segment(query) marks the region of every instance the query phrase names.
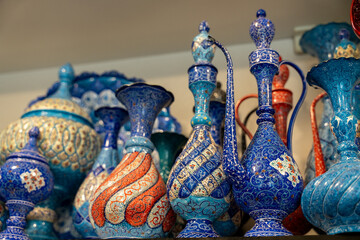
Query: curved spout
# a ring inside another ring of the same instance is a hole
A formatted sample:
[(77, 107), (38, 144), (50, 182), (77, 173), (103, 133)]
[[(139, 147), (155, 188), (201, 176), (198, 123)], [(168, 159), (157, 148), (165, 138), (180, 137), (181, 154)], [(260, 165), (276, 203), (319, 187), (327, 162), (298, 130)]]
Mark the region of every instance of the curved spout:
[(209, 40), (214, 42), (224, 54), (227, 62), (227, 76), (226, 99), (226, 107), (224, 140), (222, 160), (223, 168), (228, 177), (232, 184), (236, 186), (240, 186), (245, 176), (246, 172), (244, 168), (241, 164), (238, 158), (237, 142), (236, 135), (235, 115), (234, 96), (233, 70), (233, 65), (231, 57), (227, 49), (224, 47), (217, 41), (213, 38), (209, 36)]

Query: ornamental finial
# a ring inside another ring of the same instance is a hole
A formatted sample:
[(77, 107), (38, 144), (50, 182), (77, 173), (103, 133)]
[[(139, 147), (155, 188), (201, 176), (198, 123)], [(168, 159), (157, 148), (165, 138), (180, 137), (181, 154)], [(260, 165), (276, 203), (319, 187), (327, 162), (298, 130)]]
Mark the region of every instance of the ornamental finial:
[(334, 58), (336, 59), (342, 57), (346, 58), (353, 57), (358, 58), (359, 56), (359, 50), (355, 44), (351, 41), (349, 40), (350, 38), (350, 32), (346, 29), (344, 28), (339, 31), (339, 36), (341, 40), (340, 42), (336, 47), (334, 53)]
[(255, 44), (258, 49), (269, 48), (270, 44), (274, 37), (275, 33), (275, 28), (273, 24), (270, 20), (266, 18), (266, 14), (265, 10), (261, 9), (259, 9), (256, 14), (257, 18), (256, 20), (252, 22), (249, 32), (251, 37)]
[(199, 28), (199, 32), (200, 32), (194, 39), (192, 43), (192, 53), (195, 63), (211, 63), (212, 60), (214, 56), (215, 50), (215, 45), (213, 42), (209, 41), (209, 31), (210, 29), (208, 24), (207, 21), (204, 21), (200, 23)]

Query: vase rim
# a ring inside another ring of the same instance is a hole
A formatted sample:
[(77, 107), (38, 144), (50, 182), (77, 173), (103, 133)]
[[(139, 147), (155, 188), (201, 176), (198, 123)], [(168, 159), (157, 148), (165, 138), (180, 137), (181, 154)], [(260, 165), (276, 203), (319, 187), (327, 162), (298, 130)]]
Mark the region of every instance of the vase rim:
[(118, 96), (120, 93), (121, 92), (130, 87), (150, 87), (158, 89), (162, 91), (163, 91), (170, 96), (170, 100), (168, 104), (163, 107), (165, 107), (170, 106), (174, 101), (174, 97), (173, 93), (167, 90), (163, 87), (159, 85), (155, 85), (139, 82), (137, 83), (127, 84), (122, 86), (118, 89), (117, 89), (115, 94), (118, 99), (119, 99)]

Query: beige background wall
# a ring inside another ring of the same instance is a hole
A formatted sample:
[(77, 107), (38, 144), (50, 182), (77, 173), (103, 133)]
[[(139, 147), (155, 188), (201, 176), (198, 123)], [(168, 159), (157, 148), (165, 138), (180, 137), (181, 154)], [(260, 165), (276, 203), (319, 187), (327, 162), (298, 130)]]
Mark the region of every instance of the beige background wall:
[[(174, 93), (175, 101), (171, 108), (172, 114), (179, 120), (183, 127), (183, 133), (188, 136), (191, 130), (190, 121), (192, 116), (193, 98), (188, 86), (187, 68), (194, 64), (189, 47), (189, 51), (147, 57), (80, 65), (74, 65), (75, 72), (79, 74), (83, 71), (94, 71), (100, 73), (107, 70), (117, 70), (129, 77), (137, 77), (142, 78), (151, 84), (159, 84)], [(28, 71), (0, 74), (0, 108), (2, 112), (0, 119), (0, 129), (4, 128), (12, 121), (20, 117), (28, 102), (40, 95), (45, 94), (48, 87), (57, 80), (57, 74), (58, 68), (47, 68)], [(294, 131), (293, 142), (294, 157), (303, 173), (308, 153), (312, 144), (312, 139), (310, 123), (309, 108), (312, 100), (320, 91), (309, 87), (307, 97), (299, 113)], [(249, 93), (257, 93), (255, 78), (250, 74), (248, 64), (248, 55), (256, 47), (252, 44), (227, 46), (234, 61), (235, 95), (236, 100)], [(273, 41), (272, 48), (276, 50), (286, 59), (294, 62), (306, 73), (317, 63), (317, 59), (306, 55), (294, 55), (292, 39)], [(226, 81), (226, 66), (225, 59), (221, 52), (217, 50), (213, 63), (219, 69), (218, 80), (222, 82), (224, 89)], [(293, 91), (295, 100), (297, 100), (301, 91), (301, 83), (294, 71), (290, 70), (290, 78), (287, 87)], [(240, 111), (244, 116), (258, 103), (254, 100), (249, 100), (248, 104), (243, 105)], [(257, 117), (253, 117), (251, 128), (256, 129), (255, 121)], [(318, 111), (321, 112), (321, 106)]]

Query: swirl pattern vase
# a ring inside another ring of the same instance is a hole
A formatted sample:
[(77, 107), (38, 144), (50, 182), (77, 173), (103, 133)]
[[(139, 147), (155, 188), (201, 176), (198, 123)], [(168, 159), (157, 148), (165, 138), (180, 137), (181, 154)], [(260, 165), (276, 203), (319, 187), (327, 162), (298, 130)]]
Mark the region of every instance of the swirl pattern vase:
[(89, 202), (96, 190), (100, 185), (110, 174), (120, 161), (117, 152), (117, 139), (120, 128), (128, 119), (128, 114), (125, 109), (117, 107), (101, 107), (95, 111), (95, 116), (103, 122), (105, 134), (103, 145), (101, 151), (94, 164), (91, 170), (81, 185), (76, 195), (74, 200), (73, 219), (76, 230), (85, 238), (98, 238), (98, 237), (89, 220)]
[(196, 64), (189, 68), (189, 87), (194, 96), (195, 102), (195, 115), (191, 121), (193, 127), (193, 131), (186, 145), (176, 161), (171, 171), (167, 185), (168, 193), (171, 205), (175, 212), (187, 221), (187, 224), (177, 237), (184, 238), (219, 237), (211, 224), (229, 208), (231, 197), (230, 186), (223, 171), (221, 163), (221, 154), (211, 134), (211, 120), (209, 114), (209, 103), (210, 97), (216, 85), (216, 80), (217, 70), (211, 63), (215, 45), (208, 42), (208, 34), (209, 28), (206, 22), (202, 22), (199, 28), (200, 34), (194, 38), (192, 50)]
[(156, 117), (162, 108), (168, 106), (173, 100), (173, 95), (161, 87), (140, 83), (127, 86), (123, 86), (117, 92), (117, 98), (126, 106), (129, 113), (131, 125), (131, 138), (127, 141), (125, 146), (127, 153), (120, 162), (120, 163), (98, 188), (90, 201), (89, 210), (89, 217), (92, 224), (100, 238), (158, 238), (165, 237), (172, 227), (175, 221), (175, 215), (170, 206), (166, 193), (166, 187), (164, 182), (153, 162), (150, 154), (154, 148), (153, 143), (149, 140), (152, 131), (152, 127)]

